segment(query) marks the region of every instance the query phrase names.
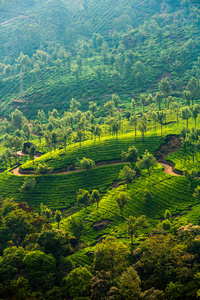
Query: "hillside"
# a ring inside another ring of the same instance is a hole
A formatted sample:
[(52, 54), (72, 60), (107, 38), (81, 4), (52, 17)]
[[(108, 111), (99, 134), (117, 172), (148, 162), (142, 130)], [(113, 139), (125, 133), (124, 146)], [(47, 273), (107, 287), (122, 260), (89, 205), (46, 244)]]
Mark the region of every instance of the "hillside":
[[(189, 79), (193, 76), (199, 77), (199, 44), (198, 40), (199, 32), (199, 7), (197, 3), (191, 1), (190, 5), (167, 1), (160, 4), (160, 1), (122, 1), (116, 1), (115, 5), (110, 5), (109, 1), (98, 2), (94, 1), (77, 2), (65, 1), (59, 1), (27, 2), (22, 5), (13, 5), (4, 0), (1, 5), (2, 35), (1, 46), (1, 115), (9, 115), (13, 108), (20, 108), (29, 119), (35, 118), (37, 110), (42, 109), (46, 112), (57, 108), (61, 114), (69, 108), (70, 100), (74, 98), (81, 103), (83, 110), (88, 110), (88, 101), (94, 101), (102, 108), (105, 102), (111, 99), (112, 93), (117, 93), (122, 101), (121, 106), (124, 109), (129, 107), (130, 100), (134, 97), (138, 103), (141, 93), (156, 93), (158, 83), (164, 76), (170, 79), (174, 96), (183, 98), (182, 93)], [(86, 30), (87, 23), (90, 29)]]
[(200, 297), (200, 101), (200, 5), (198, 0), (142, 0), (8, 0), (0, 0), (0, 216), (0, 299), (11, 300), (196, 300)]

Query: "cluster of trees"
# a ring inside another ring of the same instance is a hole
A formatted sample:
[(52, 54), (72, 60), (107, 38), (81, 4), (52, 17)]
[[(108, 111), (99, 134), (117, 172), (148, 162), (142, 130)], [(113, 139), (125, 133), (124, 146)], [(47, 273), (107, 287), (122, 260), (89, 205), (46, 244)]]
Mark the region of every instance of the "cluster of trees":
[[(69, 41), (65, 44), (66, 38), (64, 38), (66, 31), (65, 27), (71, 23), (69, 13), (64, 4), (59, 1), (41, 4), (42, 10), (45, 11), (45, 7), (49, 5), (48, 12), (51, 11), (52, 22), (53, 42), (46, 42), (35, 50), (27, 51), (21, 51), (17, 50), (18, 55), (6, 57), (0, 65), (0, 71), (2, 78), (8, 78), (12, 75), (20, 75), (28, 78), (26, 86), (34, 84), (37, 89), (38, 85), (34, 83), (34, 77), (36, 82), (41, 81), (43, 86), (49, 73), (55, 78), (55, 72), (58, 77), (67, 75), (69, 81), (78, 83), (84, 74), (88, 73), (88, 68), (91, 68), (92, 76), (99, 86), (113, 85), (113, 92), (120, 92), (120, 87), (124, 87), (121, 91), (121, 95), (126, 94), (130, 95), (133, 93), (129, 89), (130, 84), (135, 88), (134, 93), (140, 91), (144, 92), (150, 83), (154, 83), (166, 72), (172, 79), (172, 89), (174, 94), (179, 94), (183, 89), (189, 79), (193, 76), (199, 79), (199, 58), (198, 33), (199, 7), (197, 3), (187, 3), (187, 7), (183, 4), (174, 5), (168, 1), (166, 5), (167, 14), (163, 18), (162, 9), (162, 5), (156, 0), (156, 5), (147, 2), (147, 14), (144, 13), (135, 15), (134, 8), (126, 3), (124, 8), (126, 13), (116, 17), (115, 13), (110, 15), (110, 19), (117, 17), (108, 25), (112, 27), (108, 35), (109, 30), (100, 31), (97, 27), (95, 33), (92, 29), (89, 35), (84, 36), (83, 32), (76, 37), (72, 34), (73, 37), (71, 46), (68, 49)], [(197, 88), (190, 84), (190, 88), (183, 93), (188, 101), (192, 101), (198, 98)], [(83, 11), (72, 22), (76, 22), (82, 14), (86, 16), (88, 11), (95, 4), (93, 3), (82, 7)], [(142, 22), (138, 27), (133, 29), (131, 24), (135, 18), (140, 19), (139, 23)], [(15, 30), (12, 36), (18, 35), (22, 38), (21, 30)], [(149, 6), (154, 12), (158, 10), (161, 14), (152, 15), (149, 11)], [(173, 40), (173, 44), (164, 41), (167, 35)], [(58, 32), (60, 32), (61, 39), (57, 44), (55, 41)], [(91, 22), (86, 21), (86, 23), (91, 25), (95, 18), (88, 17)], [(148, 16), (148, 22), (143, 23), (144, 19), (142, 16)], [(36, 26), (43, 20), (45, 13), (40, 16), (40, 21)], [(141, 2), (135, 0), (137, 6), (141, 7)], [(63, 18), (64, 14), (69, 22), (65, 23)], [(165, 101), (169, 91), (165, 90)], [(2, 83), (7, 82), (9, 85), (9, 80), (3, 80)], [(34, 26), (32, 25), (29, 31), (31, 33)], [(69, 106), (69, 103), (64, 103), (65, 107)], [(111, 79), (108, 84), (106, 77)], [(100, 84), (105, 80), (106, 85)], [(56, 15), (53, 8), (55, 4)], [(131, 20), (127, 25), (127, 19)], [(42, 30), (44, 39), (46, 36)], [(188, 29), (192, 22), (193, 26)], [(121, 5), (119, 11), (123, 10)], [(192, 29), (194, 34), (190, 34)], [(191, 40), (187, 37), (191, 35)], [(10, 45), (5, 49), (10, 49)], [(104, 11), (103, 7), (100, 14)], [(40, 6), (34, 2), (34, 5)], [(157, 100), (159, 103), (159, 94)], [(17, 77), (16, 82), (20, 79)], [(80, 22), (84, 22), (81, 18)], [(177, 32), (176, 36), (173, 32)], [(123, 92), (127, 89), (127, 93)], [(57, 20), (58, 24), (54, 22)], [(116, 25), (120, 23), (119, 27)], [(58, 10), (61, 9), (62, 13)]]
[[(17, 110), (13, 111), (8, 121), (6, 118), (2, 121), (0, 130), (4, 137), (4, 144), (5, 150), (1, 153), (0, 160), (5, 167), (12, 164), (13, 160), (18, 161), (17, 150), (22, 148), (23, 142), (31, 140), (31, 134), (36, 135), (40, 141), (45, 138), (46, 145), (47, 149), (56, 149), (59, 144), (66, 150), (66, 145), (75, 142), (79, 142), (81, 147), (82, 141), (90, 138), (96, 140), (97, 137), (100, 141), (101, 136), (111, 133), (117, 138), (119, 131), (124, 132), (127, 128), (127, 121), (129, 125), (129, 129), (133, 129), (136, 137), (138, 129), (141, 133), (144, 142), (146, 131), (153, 127), (156, 131), (157, 124), (160, 124), (162, 136), (162, 129), (165, 123), (165, 127), (171, 116), (171, 122), (174, 122), (173, 117), (175, 113), (177, 124), (179, 121), (179, 117), (186, 121), (187, 129), (190, 117), (194, 119), (196, 128), (196, 121), (200, 111), (199, 104), (193, 102), (199, 97), (200, 92), (199, 81), (193, 78), (189, 81), (184, 93), (185, 98), (190, 106), (181, 107), (181, 101), (176, 102), (171, 95), (171, 87), (170, 82), (166, 79), (162, 79), (159, 85), (160, 91), (156, 93), (155, 98), (150, 94), (147, 96), (142, 95), (140, 99), (140, 103), (143, 107), (143, 111), (140, 115), (136, 114), (136, 109), (137, 103), (133, 98), (131, 102), (131, 109), (123, 111), (118, 107), (121, 101), (117, 94), (113, 94), (111, 99), (104, 104), (104, 108), (102, 112), (105, 116), (104, 121), (101, 117), (97, 118), (99, 112), (99, 108), (95, 102), (89, 101), (89, 109), (85, 112), (80, 111), (80, 103), (73, 98), (70, 103), (70, 109), (60, 117), (58, 111), (55, 109), (46, 116), (43, 110), (39, 110), (36, 119), (29, 122), (23, 115), (21, 111)], [(29, 151), (30, 158), (34, 161), (34, 157), (36, 153), (36, 148), (33, 144)], [(126, 125), (126, 129), (124, 129), (124, 122)]]
[[(0, 253), (0, 295), (2, 299), (10, 298), (17, 299), (73, 299), (83, 297), (87, 299), (143, 299), (196, 299), (199, 294), (200, 287), (199, 276), (199, 245), (200, 227), (190, 224), (180, 227), (174, 224), (169, 211), (165, 211), (165, 220), (152, 230), (144, 242), (131, 250), (130, 245), (125, 244), (114, 237), (109, 236), (96, 245), (93, 262), (90, 266), (83, 266), (77, 265), (70, 259), (70, 255), (79, 250), (81, 239), (85, 229), (85, 225), (83, 219), (72, 216), (68, 220), (68, 232), (61, 229), (53, 229), (51, 224), (52, 218), (52, 211), (45, 205), (41, 204), (39, 213), (35, 213), (32, 207), (23, 202), (17, 204), (11, 199), (1, 200), (0, 210), (1, 214), (0, 233), (1, 244)], [(147, 227), (148, 223), (145, 216), (136, 217), (130, 216), (125, 221), (128, 234), (133, 245), (134, 239), (142, 227)], [(54, 215), (55, 220), (59, 223), (62, 215), (57, 211)], [(96, 190), (91, 194), (99, 194)]]

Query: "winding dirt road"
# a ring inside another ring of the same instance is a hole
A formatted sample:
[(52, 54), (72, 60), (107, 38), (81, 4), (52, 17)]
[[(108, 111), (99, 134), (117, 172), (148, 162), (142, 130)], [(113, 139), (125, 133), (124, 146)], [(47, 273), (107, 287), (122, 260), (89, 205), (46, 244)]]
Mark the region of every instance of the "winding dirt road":
[[(180, 138), (174, 135), (170, 135), (172, 136), (168, 136), (164, 139), (166, 140), (166, 144), (161, 145), (160, 149), (156, 152), (157, 163), (163, 166), (163, 171), (167, 174), (174, 176), (183, 176), (182, 174), (176, 173), (173, 166), (165, 160), (167, 156), (179, 150), (181, 146), (181, 143)], [(95, 168), (97, 168), (101, 166), (109, 165), (126, 164), (127, 162), (118, 161), (116, 162), (112, 161), (105, 161), (99, 162), (97, 163)], [(24, 173), (24, 174), (20, 172), (20, 167), (17, 167), (10, 172), (13, 174), (19, 176), (23, 176), (25, 175), (30, 176), (34, 174), (32, 173)], [(79, 170), (60, 171), (60, 172), (55, 171), (55, 172), (49, 174), (49, 175), (68, 174), (70, 173), (84, 171), (79, 169)], [(18, 155), (27, 155), (25, 154), (24, 154), (20, 151), (18, 151)], [(40, 156), (35, 156), (35, 158), (36, 158)]]
[[(75, 170), (68, 171), (54, 172), (47, 174), (49, 175), (54, 175), (67, 174), (76, 172), (85, 171), (85, 169), (79, 169)], [(34, 174), (32, 173), (20, 173), (20, 167), (18, 167), (14, 169), (10, 172), (13, 173), (14, 175), (21, 176), (30, 176)], [(94, 167), (97, 168), (98, 168), (102, 166), (110, 165), (127, 164), (127, 162), (121, 162), (109, 163), (109, 160), (106, 165), (106, 163), (102, 163)]]
[(163, 171), (167, 174), (175, 176), (183, 176), (183, 175), (175, 173), (172, 166), (166, 163), (160, 162), (156, 162), (159, 164), (163, 166), (164, 167)]

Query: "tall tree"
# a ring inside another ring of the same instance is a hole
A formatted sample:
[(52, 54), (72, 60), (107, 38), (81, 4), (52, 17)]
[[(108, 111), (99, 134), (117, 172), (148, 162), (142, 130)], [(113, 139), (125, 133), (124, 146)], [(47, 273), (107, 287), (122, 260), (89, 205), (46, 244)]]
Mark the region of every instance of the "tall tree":
[(167, 79), (166, 78), (162, 78), (162, 79), (159, 84), (159, 88), (162, 94), (164, 95), (165, 99), (165, 107), (167, 107), (167, 96), (168, 98), (171, 92), (171, 88), (169, 83)]
[(157, 114), (157, 119), (159, 124), (160, 122), (161, 130), (161, 137), (162, 135), (162, 129), (164, 122), (165, 116), (165, 112), (163, 111), (159, 111)]
[(79, 189), (78, 193), (77, 191), (77, 203), (82, 204), (86, 207), (89, 203), (90, 199), (90, 193), (86, 190), (82, 189)]
[(126, 269), (127, 263), (127, 257), (130, 253), (127, 246), (120, 242), (114, 237), (109, 236), (102, 240), (102, 243), (98, 243), (96, 247), (93, 265), (93, 269), (96, 271), (100, 271), (103, 270), (111, 273), (112, 278), (116, 278), (122, 271)]
[(134, 126), (135, 130), (135, 138), (137, 133), (137, 129), (138, 119), (137, 117), (134, 113), (134, 115), (130, 117), (129, 121), (131, 126)]
[(136, 233), (138, 229), (139, 230), (142, 227), (146, 227), (148, 224), (146, 218), (147, 217), (143, 215), (137, 218), (136, 217), (130, 216), (127, 218), (126, 219), (127, 230), (129, 235), (130, 235), (131, 239), (131, 244), (133, 244), (133, 237)]
[(156, 164), (156, 160), (154, 156), (149, 153), (148, 150), (146, 150), (141, 159), (140, 158), (136, 164), (137, 168), (140, 169), (147, 169), (148, 173), (149, 177), (150, 175), (150, 171), (152, 167)]
[(34, 187), (36, 183), (35, 178), (30, 178), (26, 177), (24, 180), (24, 181), (20, 189), (18, 190), (23, 191), (25, 191), (27, 195), (27, 202), (28, 200), (28, 194)]
[(128, 203), (131, 199), (126, 192), (120, 192), (115, 196), (115, 200), (117, 203), (122, 216), (123, 219), (123, 213), (125, 205), (129, 204)]
[(161, 94), (158, 92), (157, 91), (155, 98), (155, 102), (157, 103), (159, 110), (160, 112), (161, 110), (161, 106), (162, 98), (163, 98), (162, 94)]
[(100, 198), (100, 194), (99, 191), (94, 189), (92, 192), (91, 197), (91, 199), (97, 203), (97, 210), (98, 210)]
[(196, 104), (192, 106), (191, 105), (190, 109), (192, 117), (195, 121), (195, 129), (196, 127), (196, 120), (200, 111), (200, 106), (197, 104)]
[(58, 224), (58, 228), (59, 230), (59, 225), (61, 220), (62, 214), (59, 210), (56, 210), (55, 213), (54, 218), (55, 220)]
[(194, 169), (190, 171), (186, 169), (183, 173), (184, 173), (184, 175), (187, 179), (189, 181), (189, 185), (191, 190), (191, 193), (193, 193), (193, 181), (195, 178), (196, 176), (197, 178), (197, 173), (195, 169), (194, 171)]
[(95, 162), (92, 160), (88, 158), (85, 158), (85, 156), (82, 160), (78, 160), (77, 163), (77, 167), (81, 169), (86, 169), (87, 171), (87, 178), (89, 182), (89, 171), (95, 167)]
[(128, 188), (129, 183), (131, 183), (133, 179), (134, 179), (136, 175), (136, 171), (131, 169), (131, 168), (127, 166), (123, 166), (125, 167), (120, 171), (119, 176), (120, 179), (125, 181), (127, 185), (127, 190)]
[(181, 116), (183, 120), (186, 120), (186, 126), (188, 130), (188, 121), (191, 116), (191, 112), (189, 108), (190, 107), (186, 107), (182, 108), (182, 112), (181, 110), (182, 115)]
[(138, 151), (135, 146), (130, 146), (132, 147), (129, 147), (127, 152), (122, 151), (122, 160), (125, 161), (129, 161), (131, 164), (132, 170), (134, 166), (134, 164), (137, 160), (138, 156)]
[(51, 173), (52, 172), (52, 168), (47, 166), (46, 164), (37, 164), (39, 165), (35, 166), (34, 173), (37, 174), (41, 174), (42, 176), (42, 181), (44, 184), (44, 175), (47, 174)]

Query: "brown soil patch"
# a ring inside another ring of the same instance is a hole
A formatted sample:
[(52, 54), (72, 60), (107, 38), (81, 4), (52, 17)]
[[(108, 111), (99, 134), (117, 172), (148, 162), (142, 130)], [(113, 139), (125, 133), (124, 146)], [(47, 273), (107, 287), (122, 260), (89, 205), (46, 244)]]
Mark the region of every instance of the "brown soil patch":
[(110, 223), (111, 223), (111, 221), (107, 219), (103, 220), (102, 220), (94, 223), (92, 227), (93, 227), (94, 230), (98, 231), (102, 230), (105, 230)]
[(178, 151), (181, 147), (181, 140), (179, 136), (173, 135), (169, 135), (162, 140), (167, 142), (166, 143), (162, 145), (161, 145), (160, 149), (156, 152), (156, 159), (159, 161), (165, 161), (166, 157), (170, 155), (174, 152)]
[(167, 142), (160, 147), (160, 148), (156, 153), (156, 159), (157, 159), (159, 164), (161, 164), (164, 168), (164, 172), (170, 175), (177, 176), (183, 176), (183, 172), (176, 170), (175, 169), (174, 165), (172, 162), (166, 161), (166, 157), (179, 150), (181, 146), (181, 140), (179, 136), (174, 135), (170, 135), (162, 139)]

